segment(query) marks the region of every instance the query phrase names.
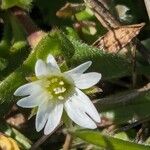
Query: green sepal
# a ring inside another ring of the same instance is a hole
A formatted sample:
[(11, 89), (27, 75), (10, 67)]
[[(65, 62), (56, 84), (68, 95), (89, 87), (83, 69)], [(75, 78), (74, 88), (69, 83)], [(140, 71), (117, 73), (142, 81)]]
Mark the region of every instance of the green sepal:
[(66, 127), (68, 128), (72, 127), (72, 121), (67, 114), (66, 111), (63, 111), (62, 120)]

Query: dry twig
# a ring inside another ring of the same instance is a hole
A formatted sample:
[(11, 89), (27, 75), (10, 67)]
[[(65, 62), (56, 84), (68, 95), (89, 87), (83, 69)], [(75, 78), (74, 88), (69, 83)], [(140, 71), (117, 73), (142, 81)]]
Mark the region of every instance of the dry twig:
[(71, 146), (72, 142), (73, 138), (72, 140), (72, 135), (68, 133), (67, 133), (64, 145), (63, 146), (63, 150), (69, 150)]
[(126, 103), (139, 96), (146, 93), (146, 92), (150, 91), (150, 83), (147, 84), (141, 88), (132, 90), (130, 91), (125, 92), (122, 94), (118, 94), (110, 97), (99, 99), (94, 100), (93, 103), (95, 103), (97, 105), (109, 105), (121, 103)]
[(62, 122), (48, 135), (43, 135), (39, 140), (38, 139), (36, 143), (34, 143), (30, 150), (37, 150), (40, 146), (42, 144), (54, 133), (64, 124)]

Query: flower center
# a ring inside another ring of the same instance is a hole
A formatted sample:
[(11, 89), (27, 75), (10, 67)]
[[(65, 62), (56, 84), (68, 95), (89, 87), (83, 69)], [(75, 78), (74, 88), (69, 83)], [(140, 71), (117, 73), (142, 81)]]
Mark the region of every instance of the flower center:
[(63, 76), (55, 76), (57, 75), (53, 76), (47, 77), (45, 84), (44, 85), (46, 86), (44, 86), (47, 91), (49, 95), (51, 100), (65, 100), (70, 96), (71, 96), (72, 93), (74, 89), (74, 85), (73, 85), (72, 81), (70, 81)]

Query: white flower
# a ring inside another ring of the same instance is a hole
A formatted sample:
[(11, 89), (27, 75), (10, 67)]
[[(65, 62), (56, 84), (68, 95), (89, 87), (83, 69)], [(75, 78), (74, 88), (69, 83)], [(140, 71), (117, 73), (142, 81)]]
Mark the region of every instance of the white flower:
[(36, 130), (39, 131), (44, 128), (44, 134), (48, 134), (52, 132), (60, 122), (63, 111), (63, 107), (64, 108), (68, 116), (77, 124), (82, 127), (87, 128), (93, 129), (97, 127), (96, 122), (100, 123), (100, 117), (96, 109), (93, 104), (90, 100), (80, 89), (86, 89), (91, 87), (97, 83), (101, 78), (101, 74), (95, 72), (87, 73), (83, 73), (91, 66), (91, 61), (86, 62), (73, 69), (66, 72), (62, 73), (56, 61), (52, 55), (48, 55), (46, 64), (42, 59), (37, 60), (35, 67), (35, 73), (37, 80), (19, 87), (15, 92), (14, 95), (19, 96), (26, 96), (17, 102), (18, 105), (25, 108), (29, 108), (38, 107), (36, 118)]

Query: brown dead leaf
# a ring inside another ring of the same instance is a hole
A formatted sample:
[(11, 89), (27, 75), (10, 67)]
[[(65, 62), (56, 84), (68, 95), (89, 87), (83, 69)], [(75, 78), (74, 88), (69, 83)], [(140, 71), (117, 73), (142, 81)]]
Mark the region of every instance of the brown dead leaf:
[(80, 11), (85, 9), (85, 4), (71, 3), (66, 3), (65, 6), (64, 6), (59, 10), (56, 12), (56, 16), (60, 17), (61, 18), (66, 18), (70, 17), (76, 13)]
[(97, 123), (97, 126), (100, 127), (108, 127), (112, 125), (113, 125), (113, 121), (112, 120), (107, 118), (103, 116), (101, 118), (101, 123)]
[(135, 37), (139, 34), (140, 30), (142, 29), (145, 24), (146, 23), (141, 23), (139, 24), (129, 25), (125, 26), (121, 26), (113, 29), (107, 32), (104, 36), (99, 38), (93, 45), (99, 48), (103, 48), (105, 50), (110, 53), (116, 53), (125, 46)]
[(11, 125), (17, 128), (21, 128), (24, 123), (25, 125), (25, 123), (27, 120), (25, 116), (21, 113), (17, 113), (19, 114), (16, 114), (12, 116), (9, 118), (7, 118), (6, 122)]
[(30, 34), (27, 39), (29, 43), (29, 45), (32, 47), (30, 48), (35, 48), (39, 42), (46, 34), (44, 31), (39, 30), (37, 31), (36, 31)]

